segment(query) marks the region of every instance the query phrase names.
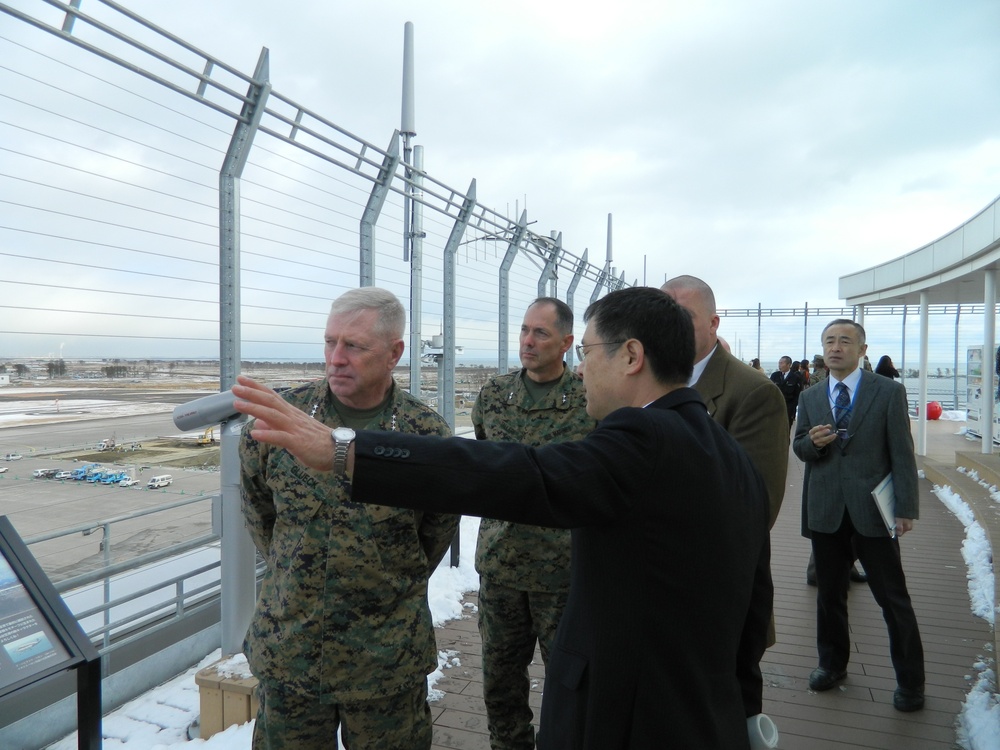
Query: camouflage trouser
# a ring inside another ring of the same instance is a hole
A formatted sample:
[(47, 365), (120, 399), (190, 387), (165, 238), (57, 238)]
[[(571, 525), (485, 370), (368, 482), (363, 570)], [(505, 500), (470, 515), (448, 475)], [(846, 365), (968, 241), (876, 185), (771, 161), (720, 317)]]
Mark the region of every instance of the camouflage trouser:
[(534, 746), (534, 729), (532, 725), (532, 710), (528, 703), (529, 689), (528, 666), (533, 658), (536, 639), (539, 644), (543, 659), (547, 663), (548, 656), (568, 594), (520, 591), (490, 582), (481, 576), (479, 596), (479, 628), (482, 640), (483, 686), (492, 750), (532, 750)]
[(275, 683), (261, 681), (258, 688), (259, 708), (253, 735), (253, 750), (329, 750), (336, 747), (336, 732), (339, 725), (346, 750), (430, 750), (432, 739), (431, 715), (427, 700), (426, 680), (420, 680), (419, 687), (390, 697), (345, 704), (324, 704), (311, 697), (284, 691)]

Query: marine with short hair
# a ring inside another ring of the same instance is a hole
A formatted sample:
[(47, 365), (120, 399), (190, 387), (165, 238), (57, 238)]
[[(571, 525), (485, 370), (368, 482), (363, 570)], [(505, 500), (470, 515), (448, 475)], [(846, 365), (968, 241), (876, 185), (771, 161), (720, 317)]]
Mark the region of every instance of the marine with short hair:
[[(302, 467), (286, 450), (253, 440), (250, 422), (240, 442), (242, 506), (248, 530), (268, 566), (244, 647), (253, 674), (258, 678), (260, 703), (253, 739), (254, 749), (327, 750), (339, 729), (352, 750), (429, 750), (432, 734), (425, 676), (437, 668), (437, 649), (426, 595), (428, 578), (443, 557), (456, 531), (458, 516), (396, 508), (388, 496), (385, 505), (364, 505), (350, 501), (350, 482)], [(333, 303), (325, 332), (326, 377), (282, 394), (283, 399), (325, 426), (444, 436), (451, 434), (446, 421), (422, 402), (397, 386), (391, 374), (402, 353), (405, 310), (393, 294), (371, 286), (347, 292)]]
[[(532, 750), (535, 744), (531, 708), (528, 703), (530, 684), (527, 672), (537, 641), (545, 664), (568, 596), (571, 540), (569, 531), (484, 518), (480, 525), (476, 555), (476, 570), (480, 574), (479, 625), (483, 647), (483, 686), (492, 750)], [(587, 415), (584, 383), (562, 360), (573, 343), (573, 312), (566, 303), (548, 296), (532, 301), (525, 313), (519, 337), (520, 370), (494, 377), (481, 390), (471, 414), (477, 439), (523, 443), (534, 447), (581, 438), (594, 429), (597, 421)]]

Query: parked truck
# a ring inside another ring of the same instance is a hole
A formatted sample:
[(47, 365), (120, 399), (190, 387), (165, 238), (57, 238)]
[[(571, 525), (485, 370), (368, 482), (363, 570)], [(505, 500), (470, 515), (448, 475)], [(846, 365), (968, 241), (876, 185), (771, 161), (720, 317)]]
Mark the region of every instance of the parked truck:
[(71, 478), (78, 481), (86, 479), (89, 473), (100, 468), (99, 464), (91, 463), (74, 469), (71, 473)]

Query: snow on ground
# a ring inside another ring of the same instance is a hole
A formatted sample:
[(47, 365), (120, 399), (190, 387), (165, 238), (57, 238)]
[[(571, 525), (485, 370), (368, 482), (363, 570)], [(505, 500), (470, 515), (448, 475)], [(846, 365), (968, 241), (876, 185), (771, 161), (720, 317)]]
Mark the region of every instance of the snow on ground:
[[(966, 529), (966, 537), (962, 547), (962, 553), (968, 568), (969, 592), (972, 613), (994, 626), (997, 604), (994, 600), (994, 572), (992, 564), (992, 553), (988, 537), (966, 502), (948, 487), (935, 486), (934, 492), (946, 507), (953, 512)], [(1000, 747), (1000, 703), (997, 696), (997, 682), (995, 668), (997, 654), (992, 655), (971, 666), (979, 673), (975, 678), (967, 677), (972, 684), (957, 720), (957, 741), (964, 750), (995, 750)], [(995, 487), (990, 495), (999, 500)], [(965, 472), (974, 478), (974, 472)]]
[(57, 422), (67, 422), (91, 419), (120, 417), (171, 412), (176, 404), (152, 402), (127, 402), (112, 400), (93, 399), (65, 400), (45, 400), (0, 402), (0, 428)]
[[(152, 690), (104, 717), (102, 727), (104, 737), (103, 750), (193, 750), (198, 747), (207, 750), (246, 750), (251, 747), (253, 722), (232, 727), (205, 740), (187, 738), (188, 729), (199, 716), (199, 692), (195, 682), (195, 674), (201, 669), (220, 660), (222, 654), (217, 650), (183, 674)], [(463, 602), (465, 592), (478, 590), (478, 576), (474, 568), (474, 554), (479, 524), (479, 518), (464, 517), (461, 526), (461, 549), (465, 551), (458, 568), (449, 567), (446, 558), (432, 576), (428, 588), (428, 598), (435, 627), (468, 615), (471, 605)], [(441, 651), (438, 656), (438, 669), (428, 676), (429, 697), (433, 701), (443, 697), (443, 693), (434, 689), (434, 685), (443, 677), (445, 669), (461, 665), (456, 651)], [(224, 665), (236, 676), (250, 676), (244, 656), (238, 655), (227, 660)], [(74, 733), (52, 745), (46, 750), (76, 750), (78, 736)]]

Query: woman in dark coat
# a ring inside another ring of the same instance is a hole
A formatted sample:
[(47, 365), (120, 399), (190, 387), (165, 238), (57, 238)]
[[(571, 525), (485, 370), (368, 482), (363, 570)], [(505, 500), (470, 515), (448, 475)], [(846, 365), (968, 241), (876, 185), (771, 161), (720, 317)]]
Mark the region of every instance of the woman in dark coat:
[(883, 355), (880, 359), (875, 369), (875, 373), (892, 379), (895, 379), (900, 377), (898, 370), (894, 367), (890, 357), (887, 355)]

